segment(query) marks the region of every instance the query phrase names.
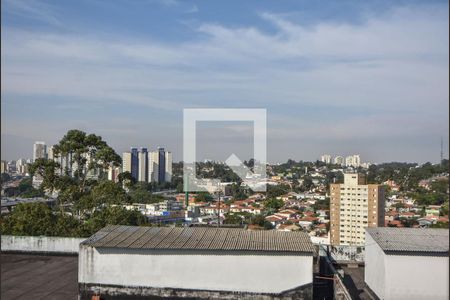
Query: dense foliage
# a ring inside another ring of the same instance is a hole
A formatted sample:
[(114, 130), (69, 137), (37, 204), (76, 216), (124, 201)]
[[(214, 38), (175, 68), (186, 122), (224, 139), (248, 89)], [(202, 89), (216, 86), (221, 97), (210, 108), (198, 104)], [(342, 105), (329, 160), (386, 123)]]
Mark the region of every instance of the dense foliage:
[[(158, 188), (157, 186), (137, 183), (130, 179), (130, 174), (121, 174), (119, 184), (105, 179), (108, 167), (115, 167), (120, 165), (122, 159), (115, 152), (101, 137), (93, 134), (87, 134), (78, 130), (70, 130), (53, 148), (53, 152), (56, 157), (70, 157), (69, 164), (64, 167), (54, 160), (46, 159), (37, 159), (30, 167), (30, 173), (41, 177), (43, 181), (38, 191), (31, 186), (31, 178), (22, 180), (17, 189), (20, 196), (42, 196), (44, 192), (57, 194), (57, 205), (53, 210), (41, 203), (18, 204), (13, 212), (2, 218), (1, 225), (2, 234), (27, 235), (74, 236), (89, 236), (107, 224), (136, 225), (145, 224), (145, 218), (140, 212), (123, 209), (123, 205), (131, 202), (149, 203), (161, 201), (160, 196), (154, 196), (151, 191)], [(93, 171), (97, 172), (98, 177), (89, 176)]]

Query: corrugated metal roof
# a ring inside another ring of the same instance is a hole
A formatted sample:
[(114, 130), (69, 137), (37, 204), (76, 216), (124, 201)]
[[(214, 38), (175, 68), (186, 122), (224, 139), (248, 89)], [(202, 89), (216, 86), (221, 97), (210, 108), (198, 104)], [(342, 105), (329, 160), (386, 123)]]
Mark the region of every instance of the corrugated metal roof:
[(383, 227), (377, 228), (367, 228), (366, 230), (375, 241), (386, 253), (399, 252), (415, 252), (448, 254), (449, 250), (449, 229), (417, 228), (405, 228)]
[(303, 232), (253, 231), (248, 231), (243, 229), (231, 228), (198, 228), (192, 227), (180, 228), (127, 226), (111, 225), (102, 229), (81, 244), (102, 248), (121, 248), (175, 250), (179, 249), (188, 250), (211, 250), (234, 251), (258, 251), (281, 252), (303, 252), (314, 253), (314, 248), (307, 233)]

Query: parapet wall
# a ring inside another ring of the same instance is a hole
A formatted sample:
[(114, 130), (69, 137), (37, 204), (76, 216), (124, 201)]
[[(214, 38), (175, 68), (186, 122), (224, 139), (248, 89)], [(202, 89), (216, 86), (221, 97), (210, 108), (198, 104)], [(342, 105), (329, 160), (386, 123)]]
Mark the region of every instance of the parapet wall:
[(1, 251), (6, 252), (19, 252), (42, 253), (67, 254), (79, 254), (79, 244), (86, 239), (84, 238), (53, 237), (43, 236), (21, 236), (1, 235)]

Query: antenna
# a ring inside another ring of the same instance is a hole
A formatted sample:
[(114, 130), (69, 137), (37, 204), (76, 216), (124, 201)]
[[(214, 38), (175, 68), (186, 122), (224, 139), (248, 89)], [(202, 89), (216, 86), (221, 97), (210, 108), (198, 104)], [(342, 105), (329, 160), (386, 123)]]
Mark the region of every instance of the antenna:
[(441, 164), (444, 158), (443, 155), (444, 155), (443, 152), (443, 139), (441, 135), (440, 152), (440, 160)]

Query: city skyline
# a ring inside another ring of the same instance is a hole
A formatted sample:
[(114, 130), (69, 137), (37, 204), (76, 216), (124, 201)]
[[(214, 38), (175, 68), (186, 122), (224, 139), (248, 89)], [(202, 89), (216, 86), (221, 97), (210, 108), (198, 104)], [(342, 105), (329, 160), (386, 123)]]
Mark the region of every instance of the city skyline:
[[(29, 155), (25, 146), (39, 139), (55, 144), (67, 130), (75, 128), (101, 135), (119, 153), (136, 144), (164, 145), (173, 151), (175, 162), (182, 159), (182, 108), (267, 108), (268, 162), (281, 162), (290, 159), (316, 160), (319, 153), (359, 153), (369, 161), (378, 162), (398, 161), (423, 162), (438, 162), (440, 155), (440, 137), (444, 136), (444, 153), (448, 152), (448, 3), (444, 1), (382, 1), (374, 3), (345, 2), (340, 4), (299, 1), (286, 3), (282, 6), (276, 2), (233, 3), (231, 10), (222, 4), (197, 1), (154, 1), (144, 2), (94, 2), (65, 3), (41, 1), (4, 1), (2, 8), (2, 160)], [(214, 144), (225, 143), (232, 149), (242, 147), (240, 138), (248, 136), (245, 127), (224, 128), (221, 135), (213, 137), (209, 154), (204, 158), (216, 159)]]
[[(359, 167), (360, 166), (367, 166), (374, 163), (365, 159), (361, 160), (360, 154), (351, 154), (354, 152), (350, 152), (346, 154), (339, 153), (335, 154), (318, 154), (316, 158), (311, 160), (298, 159), (295, 161), (320, 161), (329, 164), (333, 164), (345, 166)], [(53, 145), (48, 144), (44, 141), (35, 141), (33, 144), (33, 149), (30, 156), (18, 156), (11, 159), (1, 159), (2, 161), (9, 162), (17, 162), (23, 160), (32, 161), (35, 154), (37, 144), (41, 144), (44, 146), (45, 150), (44, 150), (47, 155), (51, 156)], [(156, 151), (148, 151), (153, 147), (131, 146), (127, 151), (120, 152), (116, 150), (117, 154), (121, 155), (122, 160), (125, 154), (131, 155), (133, 148), (136, 152), (136, 156), (140, 155), (142, 150), (146, 150), (149, 154)], [(200, 159), (196, 161), (201, 162), (211, 161), (223, 163), (226, 161), (225, 160), (221, 160), (206, 158)], [(293, 158), (288, 158), (284, 161), (278, 162), (266, 162), (269, 164), (277, 164), (286, 162)], [(421, 164), (420, 162), (410, 161), (399, 161), (397, 162), (416, 163)], [(385, 162), (375, 162), (375, 164), (390, 163), (389, 160)], [(157, 149), (164, 149), (164, 147), (157, 146), (152, 148)], [(248, 160), (253, 158), (244, 156), (243, 160)], [(182, 158), (181, 160), (173, 161), (176, 163), (182, 163)], [(444, 154), (442, 159), (448, 159), (448, 157)], [(347, 161), (350, 159), (355, 159), (356, 156), (357, 161)], [(136, 171), (141, 167), (135, 166)], [(430, 160), (424, 162), (429, 162), (434, 163)], [(172, 155), (172, 151), (168, 152)], [(140, 160), (137, 156), (136, 160)], [(135, 174), (138, 178), (140, 176)]]

